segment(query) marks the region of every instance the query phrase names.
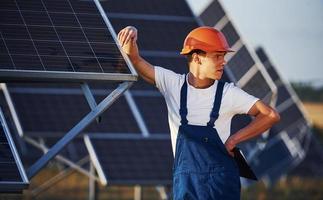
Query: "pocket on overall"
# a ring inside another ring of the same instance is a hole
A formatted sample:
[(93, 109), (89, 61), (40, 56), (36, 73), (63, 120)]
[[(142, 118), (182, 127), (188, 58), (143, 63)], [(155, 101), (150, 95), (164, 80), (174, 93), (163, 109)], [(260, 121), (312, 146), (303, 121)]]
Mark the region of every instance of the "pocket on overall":
[(176, 149), (174, 165), (174, 173), (188, 172), (199, 173), (208, 173), (215, 172), (219, 170), (223, 170), (223, 168), (227, 163), (229, 155), (226, 150), (220, 138), (218, 138), (216, 130), (210, 127), (190, 125), (184, 125), (180, 126), (176, 144)]

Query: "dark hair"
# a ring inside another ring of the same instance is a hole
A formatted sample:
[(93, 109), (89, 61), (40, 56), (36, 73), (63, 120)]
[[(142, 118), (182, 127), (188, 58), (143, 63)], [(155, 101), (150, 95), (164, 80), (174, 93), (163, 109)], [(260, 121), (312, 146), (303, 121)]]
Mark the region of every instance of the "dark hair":
[(187, 59), (189, 63), (192, 61), (192, 56), (194, 53), (201, 54), (205, 55), (207, 53), (205, 51), (198, 49), (194, 49), (196, 50), (192, 50), (190, 53), (186, 54)]

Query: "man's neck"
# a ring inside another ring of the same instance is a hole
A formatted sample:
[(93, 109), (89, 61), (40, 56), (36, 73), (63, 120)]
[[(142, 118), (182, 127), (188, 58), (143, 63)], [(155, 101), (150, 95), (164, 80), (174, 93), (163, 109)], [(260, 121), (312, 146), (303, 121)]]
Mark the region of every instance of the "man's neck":
[(189, 72), (188, 77), (188, 83), (192, 86), (196, 88), (202, 89), (210, 87), (212, 84), (213, 86), (214, 80), (206, 78), (207, 79), (200, 79), (197, 77), (195, 77), (193, 73)]

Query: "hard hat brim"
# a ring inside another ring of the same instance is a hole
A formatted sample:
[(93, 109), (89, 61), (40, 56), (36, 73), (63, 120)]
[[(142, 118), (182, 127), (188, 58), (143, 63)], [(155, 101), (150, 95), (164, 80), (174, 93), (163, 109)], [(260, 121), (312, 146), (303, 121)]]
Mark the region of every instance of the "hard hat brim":
[(228, 49), (221, 49), (213, 50), (197, 49), (198, 48), (194, 49), (183, 48), (181, 52), (179, 53), (182, 55), (186, 55), (190, 53), (191, 51), (196, 50), (201, 50), (205, 52), (230, 52), (228, 53), (232, 52), (236, 52), (230, 48)]

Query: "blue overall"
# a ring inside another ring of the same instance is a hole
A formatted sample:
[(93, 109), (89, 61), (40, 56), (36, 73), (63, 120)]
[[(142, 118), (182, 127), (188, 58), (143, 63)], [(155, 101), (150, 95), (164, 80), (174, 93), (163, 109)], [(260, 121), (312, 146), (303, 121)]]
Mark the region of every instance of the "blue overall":
[(185, 80), (181, 90), (180, 108), (181, 124), (179, 128), (176, 144), (176, 149), (173, 173), (173, 200), (235, 200), (240, 199), (240, 182), (239, 171), (236, 163), (227, 151), (216, 130), (213, 126), (219, 115), (219, 111), (222, 97), (224, 82), (219, 81), (217, 87), (212, 111), (210, 115), (210, 120), (206, 126), (189, 125), (186, 117), (188, 112), (187, 109), (187, 84)]

